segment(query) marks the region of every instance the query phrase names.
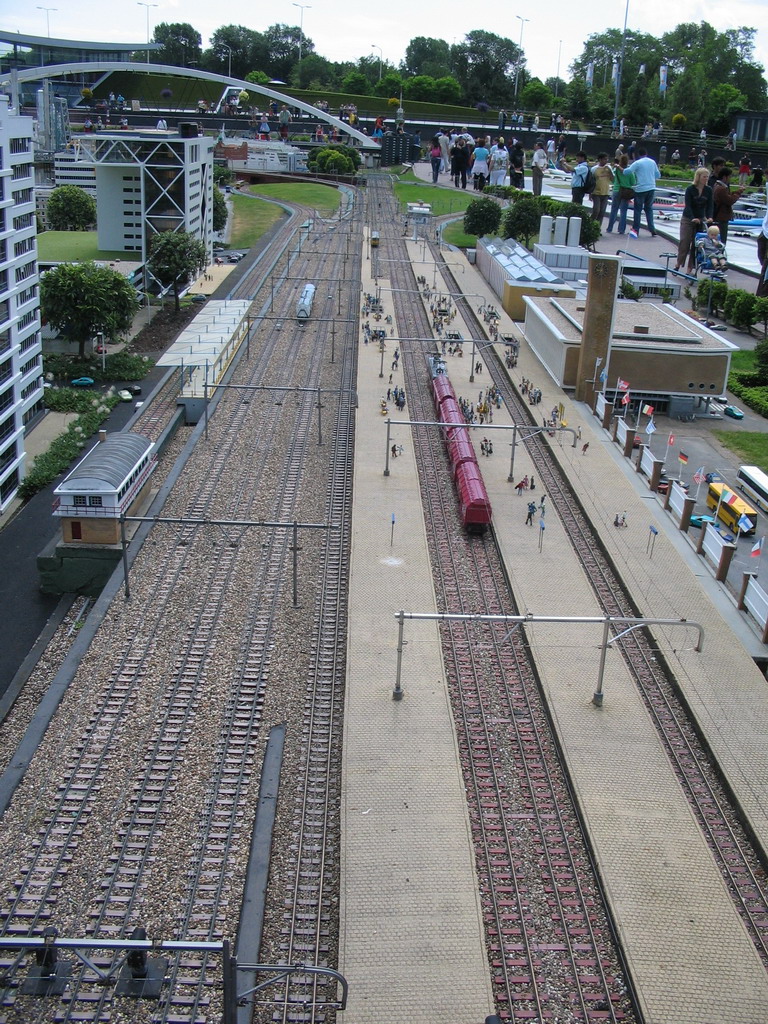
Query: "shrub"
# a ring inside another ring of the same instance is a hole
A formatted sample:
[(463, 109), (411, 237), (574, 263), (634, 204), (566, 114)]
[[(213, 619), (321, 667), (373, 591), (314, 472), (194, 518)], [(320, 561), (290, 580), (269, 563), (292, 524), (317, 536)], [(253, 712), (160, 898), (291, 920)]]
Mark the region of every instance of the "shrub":
[(733, 321), (734, 311), (737, 303), (741, 297), (748, 294), (742, 289), (729, 289), (728, 293), (723, 304), (723, 317), (729, 321)]
[(642, 296), (642, 291), (633, 285), (626, 278), (622, 277), (621, 282), (621, 296), (625, 299), (639, 301)]
[(755, 307), (755, 323), (759, 323), (762, 325), (764, 334), (768, 336), (768, 296), (764, 296), (762, 297), (756, 298)]
[[(692, 300), (693, 307), (700, 311), (706, 311), (708, 307), (712, 314), (716, 315), (720, 312), (724, 312), (729, 293), (727, 282), (723, 281), (711, 281), (707, 279), (700, 279), (695, 296)], [(711, 303), (709, 298), (711, 289)]]
[(672, 126), (674, 130), (679, 131), (684, 130), (687, 120), (684, 114), (678, 113), (672, 116)]
[(68, 468), (71, 462), (76, 459), (91, 437), (120, 399), (116, 397), (90, 394), (78, 396), (90, 401), (90, 408), (69, 425), (65, 433), (56, 438), (45, 452), (36, 457), (30, 469), (19, 486), (19, 496), (26, 500), (47, 485)]
[(64, 354), (49, 354), (44, 356), (43, 363), (44, 374), (52, 379), (67, 380), (82, 376), (88, 376), (99, 382), (126, 381), (138, 381), (143, 379), (152, 367), (152, 362), (146, 357), (123, 350), (105, 357), (103, 370), (100, 356), (81, 360), (76, 357)]
[(502, 212), (500, 205), (491, 197), (483, 196), (470, 202), (465, 212), (463, 224), (465, 233), (479, 237), (497, 234), (501, 220)]
[(751, 329), (757, 321), (756, 298), (752, 293), (736, 289), (737, 298), (733, 305), (731, 317), (734, 326), (751, 334)]

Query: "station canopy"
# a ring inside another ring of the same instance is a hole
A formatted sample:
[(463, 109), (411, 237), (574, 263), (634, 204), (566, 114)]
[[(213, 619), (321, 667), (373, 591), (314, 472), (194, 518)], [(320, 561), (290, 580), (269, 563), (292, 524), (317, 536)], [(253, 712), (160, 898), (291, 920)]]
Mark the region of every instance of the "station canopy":
[(220, 354), (227, 346), (247, 315), (252, 303), (247, 300), (209, 300), (201, 311), (190, 323), (158, 361), (157, 366), (201, 366), (215, 362)]

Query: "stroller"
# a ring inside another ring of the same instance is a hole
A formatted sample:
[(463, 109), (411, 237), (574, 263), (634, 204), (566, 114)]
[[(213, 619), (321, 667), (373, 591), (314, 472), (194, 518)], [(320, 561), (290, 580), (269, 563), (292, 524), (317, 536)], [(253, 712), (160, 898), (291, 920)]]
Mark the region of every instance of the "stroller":
[(694, 240), (695, 260), (694, 273), (698, 276), (699, 272), (716, 279), (722, 278), (728, 268), (726, 249), (718, 240), (715, 244), (706, 231), (696, 232)]

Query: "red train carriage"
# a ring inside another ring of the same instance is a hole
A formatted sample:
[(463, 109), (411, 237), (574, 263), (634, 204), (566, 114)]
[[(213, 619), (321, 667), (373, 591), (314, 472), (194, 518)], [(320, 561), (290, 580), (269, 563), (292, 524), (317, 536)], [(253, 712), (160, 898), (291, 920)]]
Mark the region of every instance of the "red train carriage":
[(491, 522), (492, 509), (477, 461), (476, 455), (464, 417), (445, 369), (445, 363), (439, 355), (430, 358), (430, 369), (432, 380), (433, 397), (438, 418), (441, 422), (452, 425), (444, 433), (453, 476), (459, 499), (462, 525), (469, 533), (483, 533)]

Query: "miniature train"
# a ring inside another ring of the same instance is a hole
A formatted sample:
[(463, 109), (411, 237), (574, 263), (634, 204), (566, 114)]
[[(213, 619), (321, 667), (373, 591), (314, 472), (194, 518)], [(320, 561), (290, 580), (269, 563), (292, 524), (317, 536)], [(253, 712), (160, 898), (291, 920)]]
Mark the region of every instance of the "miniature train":
[(316, 288), (314, 284), (308, 283), (303, 288), (298, 302), (296, 315), (298, 320), (303, 320), (307, 319), (311, 316)]
[(466, 422), (447, 373), (444, 360), (438, 355), (430, 357), (433, 397), (438, 419), (449, 426), (444, 432), (453, 477), (459, 499), (461, 523), (468, 533), (483, 534), (492, 521), (492, 510)]

